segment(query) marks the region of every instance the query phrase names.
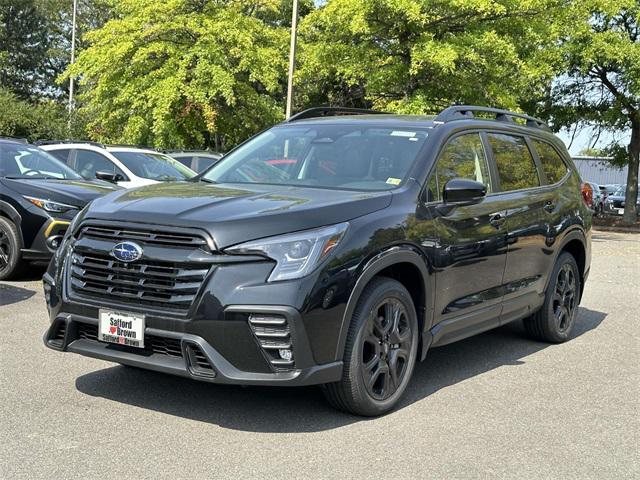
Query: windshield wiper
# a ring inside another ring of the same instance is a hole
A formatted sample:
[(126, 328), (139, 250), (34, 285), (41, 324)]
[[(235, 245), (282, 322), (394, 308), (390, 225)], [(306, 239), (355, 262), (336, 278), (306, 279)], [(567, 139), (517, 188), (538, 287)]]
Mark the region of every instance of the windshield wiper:
[(212, 184), (216, 184), (219, 183), (215, 181), (204, 177), (200, 177), (198, 178), (194, 177), (189, 181), (195, 181), (208, 183)]

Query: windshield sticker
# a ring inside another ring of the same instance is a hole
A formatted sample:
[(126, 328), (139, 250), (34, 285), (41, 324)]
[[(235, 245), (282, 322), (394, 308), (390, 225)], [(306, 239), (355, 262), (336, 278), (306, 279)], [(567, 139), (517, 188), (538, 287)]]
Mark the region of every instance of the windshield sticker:
[(386, 181), (387, 184), (395, 185), (399, 185), (401, 183), (401, 179), (392, 177), (389, 177)]
[(393, 131), (389, 134), (392, 136), (407, 137), (415, 137), (416, 133), (415, 131)]

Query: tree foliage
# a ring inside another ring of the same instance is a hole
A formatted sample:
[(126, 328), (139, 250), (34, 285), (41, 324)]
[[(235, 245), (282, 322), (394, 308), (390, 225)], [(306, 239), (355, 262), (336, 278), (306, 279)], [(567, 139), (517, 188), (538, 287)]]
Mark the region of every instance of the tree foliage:
[(63, 106), (52, 100), (47, 100), (35, 103), (20, 99), (12, 92), (6, 89), (0, 88), (0, 135), (5, 136), (24, 138), (33, 141), (41, 139), (62, 138), (67, 137), (67, 117)]
[(458, 0), (332, 0), (305, 18), (301, 28), (303, 43), (300, 78), (304, 102), (315, 103), (323, 99), (330, 104), (369, 105), (386, 110), (407, 113), (433, 113), (452, 103), (471, 103), (516, 108), (526, 99), (539, 95), (550, 82), (553, 72), (546, 64), (537, 61), (537, 54), (541, 47), (552, 41), (549, 18), (561, 2), (553, 0), (471, 0), (462, 2)]
[(616, 143), (609, 146), (606, 151), (618, 165), (625, 163), (629, 165), (626, 198), (625, 221), (632, 222), (636, 220), (636, 205), (640, 148), (640, 30), (639, 24), (640, 4), (637, 0), (580, 0), (572, 3), (565, 13), (565, 33), (556, 47), (549, 50), (549, 59), (555, 58), (556, 68), (560, 75), (552, 91), (550, 114), (557, 125), (568, 125), (579, 122), (590, 124), (612, 132), (631, 131), (631, 137), (626, 149)]
[(211, 2), (200, 0), (125, 0), (115, 3), (113, 19), (86, 36), (90, 46), (80, 54), (76, 65), (68, 73), (80, 76), (86, 91), (82, 97), (84, 108), (96, 113), (88, 128), (92, 137), (104, 141), (154, 145), (159, 147), (210, 146), (223, 149), (282, 119), (289, 32), (282, 13), (287, 3), (280, 0), (266, 0), (259, 2), (244, 0), (226, 0)]
[(39, 12), (33, 0), (0, 0), (0, 86), (10, 90), (21, 98), (28, 98), (46, 90), (48, 73), (46, 66), (49, 43), (46, 27), (46, 19)]

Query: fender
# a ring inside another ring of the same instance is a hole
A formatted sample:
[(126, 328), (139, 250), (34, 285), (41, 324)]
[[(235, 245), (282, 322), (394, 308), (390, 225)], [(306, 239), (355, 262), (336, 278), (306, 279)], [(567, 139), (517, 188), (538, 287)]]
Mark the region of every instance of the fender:
[[(347, 335), (351, 319), (363, 290), (373, 277), (386, 268), (395, 264), (404, 263), (409, 263), (417, 267), (422, 278), (425, 300), (423, 307), (423, 328), (419, 340), (419, 347), (420, 359), (424, 358), (432, 337), (428, 332), (433, 320), (433, 292), (435, 284), (429, 272), (427, 259), (416, 247), (409, 245), (401, 245), (392, 247), (379, 253), (368, 261), (364, 266), (361, 273), (350, 294), (341, 324), (336, 352), (336, 360), (342, 359), (346, 342)], [(416, 309), (421, 307), (417, 304)]]
[(17, 227), (18, 234), (20, 238), (20, 243), (23, 245), (22, 231), (21, 226), (21, 216), (18, 212), (13, 205), (5, 201), (0, 200), (0, 210), (1, 216), (5, 216), (9, 218)]
[[(590, 263), (590, 251), (585, 233), (585, 231), (579, 226), (575, 226), (568, 230), (559, 242), (555, 252), (550, 272), (548, 272), (545, 284), (545, 293), (551, 278), (551, 273), (559, 255), (568, 243), (574, 240), (580, 241), (585, 251), (585, 271), (582, 272), (585, 277), (588, 272)], [(582, 285), (581, 294), (584, 289), (584, 285)]]

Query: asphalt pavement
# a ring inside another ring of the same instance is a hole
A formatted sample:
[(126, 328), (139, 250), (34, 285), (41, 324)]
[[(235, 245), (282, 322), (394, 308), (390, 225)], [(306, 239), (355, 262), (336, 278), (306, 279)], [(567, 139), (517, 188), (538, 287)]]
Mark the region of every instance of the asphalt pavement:
[(42, 269), (33, 269), (26, 280), (0, 283), (0, 479), (99, 479), (310, 478), (498, 478), (510, 479), (565, 478), (586, 479), (640, 478), (640, 235), (593, 232), (592, 274), (587, 284), (573, 338), (563, 345), (550, 345), (527, 340), (518, 322), (467, 340), (430, 351), (425, 362), (418, 365), (407, 394), (397, 410), (381, 418), (363, 419), (331, 410), (317, 388), (271, 388), (218, 386), (125, 367), (44, 348), (41, 337), (48, 323), (41, 284)]

